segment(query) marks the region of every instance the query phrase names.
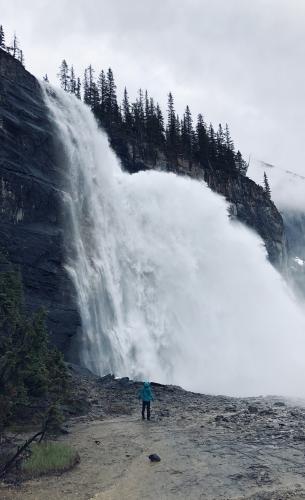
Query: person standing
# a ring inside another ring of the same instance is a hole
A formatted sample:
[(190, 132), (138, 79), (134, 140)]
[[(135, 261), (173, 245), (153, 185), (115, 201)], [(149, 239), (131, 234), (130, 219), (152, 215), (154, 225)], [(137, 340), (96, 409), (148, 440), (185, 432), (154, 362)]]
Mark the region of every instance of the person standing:
[(142, 400), (142, 419), (145, 420), (145, 410), (146, 408), (147, 416), (147, 420), (150, 420), (150, 412), (151, 408), (150, 407), (151, 401), (155, 400), (154, 399), (154, 395), (151, 386), (149, 382), (144, 382), (143, 387), (140, 389), (139, 394), (139, 400)]

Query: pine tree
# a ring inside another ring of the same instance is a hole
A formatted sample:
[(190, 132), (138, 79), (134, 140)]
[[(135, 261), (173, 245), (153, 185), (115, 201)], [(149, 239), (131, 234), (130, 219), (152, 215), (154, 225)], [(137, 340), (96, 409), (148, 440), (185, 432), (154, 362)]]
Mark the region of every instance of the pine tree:
[(156, 136), (156, 140), (157, 144), (163, 144), (165, 140), (164, 133), (165, 129), (164, 128), (164, 120), (162, 112), (160, 107), (158, 103), (157, 102), (156, 109), (156, 132), (157, 130)]
[(168, 95), (168, 113), (167, 128), (169, 135), (174, 134), (175, 132), (175, 126), (176, 120), (174, 106), (174, 101), (171, 91)]
[(152, 145), (156, 148), (162, 149), (164, 144), (164, 123), (162, 113), (158, 103), (155, 107), (153, 98), (150, 98), (149, 103), (149, 115), (147, 121), (147, 134)]
[(102, 115), (101, 119), (105, 117), (103, 117), (105, 110), (105, 106), (107, 90), (107, 86), (106, 77), (104, 71), (102, 70), (99, 75), (98, 80), (99, 101), (100, 103), (100, 112)]
[(143, 143), (145, 135), (145, 119), (143, 99), (143, 94), (142, 89), (139, 89), (137, 98), (135, 103), (132, 104), (132, 109), (133, 129), (135, 134), (135, 138), (139, 148)]
[(235, 166), (239, 172), (243, 175), (246, 175), (248, 167), (248, 166), (247, 162), (243, 159), (241, 152), (238, 150), (235, 156)]
[(138, 97), (137, 101), (138, 107), (138, 111), (140, 123), (144, 131), (145, 124), (145, 120), (144, 103), (143, 92), (141, 88), (140, 88), (138, 92)]
[(67, 371), (64, 365), (62, 357), (56, 349), (50, 347), (47, 332), (44, 325), (44, 314), (41, 310), (31, 316), (25, 310), (22, 289), (22, 283), (19, 275), (3, 254), (0, 254), (1, 269), (0, 276), (0, 327), (1, 331), (0, 342), (0, 429), (3, 430), (3, 424), (12, 423), (14, 417), (20, 418), (25, 406), (33, 408), (37, 405), (37, 397), (43, 397), (42, 405), (54, 399), (58, 400), (67, 388)]
[(229, 128), (227, 122), (225, 128), (225, 134), (224, 132), (225, 138), (225, 144), (227, 149), (233, 152), (234, 152), (234, 144), (232, 139), (231, 138)]
[(57, 75), (60, 81), (60, 84), (62, 88), (66, 91), (70, 90), (69, 89), (69, 70), (68, 65), (65, 59), (64, 58), (60, 66), (58, 75)]
[(84, 102), (91, 107), (92, 110), (97, 108), (99, 102), (99, 98), (98, 89), (96, 84), (94, 80), (94, 70), (91, 64), (85, 69), (84, 76)]
[[(92, 110), (96, 110), (99, 106), (100, 101), (98, 89), (96, 82), (94, 80), (94, 70), (91, 64), (85, 69), (84, 78), (84, 102), (89, 105)], [(78, 93), (80, 96), (80, 87)]]
[(223, 161), (224, 159), (225, 153), (224, 155), (225, 142), (225, 138), (222, 126), (220, 123), (218, 129), (216, 136), (217, 150), (217, 156), (219, 161)]
[(93, 81), (91, 85), (91, 109), (94, 111), (98, 109), (99, 105), (99, 95), (98, 88), (96, 82)]
[(181, 121), (178, 114), (176, 114), (175, 125), (175, 135), (174, 150), (174, 154), (177, 159), (179, 155), (180, 157), (181, 155)]
[(0, 48), (4, 50), (6, 49), (5, 42), (5, 37), (4, 30), (2, 25), (0, 25)]
[(94, 74), (94, 70), (91, 64), (90, 64), (87, 69), (88, 83), (88, 87), (87, 92), (88, 90), (87, 99), (87, 104), (89, 104), (92, 109), (94, 109), (95, 99), (96, 98), (95, 94), (96, 88), (95, 89)]
[(12, 50), (12, 54), (14, 58), (17, 58), (17, 56), (19, 52), (19, 42), (17, 38), (16, 33), (14, 33), (14, 37), (13, 38), (11, 50)]
[(125, 130), (130, 134), (131, 131), (133, 126), (132, 113), (131, 113), (129, 101), (128, 94), (126, 87), (124, 89), (124, 95), (122, 105), (122, 113)]
[(24, 60), (23, 50), (22, 52), (21, 48), (18, 52), (18, 59), (23, 66), (24, 66), (25, 61)]
[(192, 118), (190, 110), (187, 104), (183, 118), (182, 122), (181, 131), (181, 138), (182, 154), (185, 159), (191, 160), (193, 155), (194, 137)]
[(209, 143), (206, 127), (202, 114), (198, 114), (196, 129), (195, 152), (195, 159), (203, 166), (208, 166), (208, 153)]
[(43, 77), (43, 81), (47, 83), (49, 83), (49, 79), (47, 74), (46, 73)]
[(271, 191), (269, 183), (266, 172), (264, 172), (264, 190), (268, 199), (271, 199)]
[(150, 126), (153, 113), (153, 107), (151, 107), (151, 103), (149, 100), (148, 93), (146, 89), (145, 92), (145, 96), (144, 100), (145, 104), (144, 110), (145, 109), (144, 114), (145, 124), (145, 128), (147, 132)]
[(70, 93), (75, 94), (76, 92), (76, 87), (77, 85), (76, 80), (75, 73), (73, 65), (72, 65), (70, 69), (69, 82), (69, 91)]
[(168, 95), (168, 105), (167, 116), (166, 139), (166, 148), (168, 159), (173, 160), (177, 159), (179, 147), (180, 137), (180, 126), (181, 128), (179, 117), (178, 120), (175, 113), (174, 104), (174, 100), (171, 91)]
[(90, 104), (89, 86), (88, 82), (87, 69), (87, 67), (84, 72), (83, 83), (83, 99), (85, 104)]
[(106, 126), (110, 129), (114, 127), (118, 120), (118, 116), (119, 116), (117, 100), (116, 91), (116, 87), (112, 70), (110, 67), (107, 72), (106, 86), (105, 105), (105, 120)]
[(209, 141), (208, 146), (208, 153), (209, 159), (212, 163), (216, 161), (217, 155), (217, 148), (215, 132), (213, 127), (211, 123), (210, 122), (208, 133), (208, 137)]
[(80, 100), (81, 100), (81, 82), (79, 77), (78, 76), (77, 80), (75, 92), (76, 97)]
[(233, 139), (232, 141), (230, 133), (229, 128), (227, 123), (225, 127), (224, 138), (225, 142), (224, 143), (225, 148), (224, 155), (224, 160), (226, 164), (229, 169), (235, 169), (236, 167), (235, 155)]

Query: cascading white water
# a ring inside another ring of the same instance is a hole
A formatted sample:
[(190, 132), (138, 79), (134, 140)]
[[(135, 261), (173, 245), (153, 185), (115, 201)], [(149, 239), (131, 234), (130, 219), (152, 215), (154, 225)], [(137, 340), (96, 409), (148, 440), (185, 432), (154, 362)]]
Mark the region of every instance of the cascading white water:
[(129, 175), (121, 170), (119, 162), (109, 147), (106, 136), (99, 130), (90, 110), (76, 99), (61, 92), (46, 93), (46, 100), (66, 152), (66, 168), (70, 177), (69, 190), (66, 201), (67, 214), (71, 222), (71, 229), (67, 235), (75, 250), (74, 257), (69, 259), (68, 268), (76, 287), (83, 326), (82, 353), (83, 364), (98, 374), (113, 372), (119, 376), (137, 377), (181, 385), (186, 388), (203, 392), (248, 395), (272, 393), (301, 396), (305, 394), (303, 379), (305, 374), (305, 325), (303, 316), (280, 276), (267, 261), (262, 241), (243, 226), (229, 221), (226, 202), (207, 188), (205, 184), (170, 174), (153, 171)]

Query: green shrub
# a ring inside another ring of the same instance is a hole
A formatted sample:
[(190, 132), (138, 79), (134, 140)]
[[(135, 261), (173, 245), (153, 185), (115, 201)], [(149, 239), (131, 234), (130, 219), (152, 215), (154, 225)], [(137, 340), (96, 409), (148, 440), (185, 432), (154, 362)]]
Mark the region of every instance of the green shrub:
[(13, 268), (6, 258), (0, 252), (0, 430), (9, 420), (23, 414), (24, 408), (30, 405), (33, 399), (44, 398), (49, 404), (60, 399), (64, 395), (67, 388), (68, 377), (61, 353), (49, 344), (47, 331), (45, 325), (45, 312), (41, 310), (31, 316), (27, 314), (24, 308), (21, 277)]
[(34, 443), (31, 448), (31, 454), (29, 458), (25, 460), (22, 466), (23, 471), (32, 476), (36, 476), (51, 472), (62, 472), (69, 469), (75, 465), (79, 460), (78, 454), (70, 447), (61, 443), (53, 442)]

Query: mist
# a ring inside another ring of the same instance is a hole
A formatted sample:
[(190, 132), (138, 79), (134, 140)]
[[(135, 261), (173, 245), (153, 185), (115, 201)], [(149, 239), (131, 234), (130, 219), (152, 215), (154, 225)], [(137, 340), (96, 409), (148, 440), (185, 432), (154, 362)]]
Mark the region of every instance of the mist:
[(305, 176), (297, 173), (302, 170), (300, 165), (295, 165), (293, 162), (285, 169), (254, 159), (250, 160), (250, 166), (247, 175), (257, 183), (263, 185), (264, 172), (266, 172), (270, 186), (272, 199), (280, 210), (294, 212), (305, 212)]

